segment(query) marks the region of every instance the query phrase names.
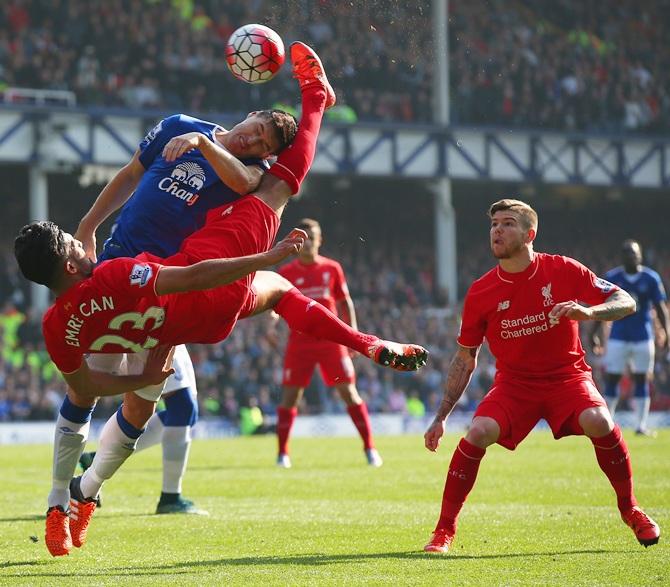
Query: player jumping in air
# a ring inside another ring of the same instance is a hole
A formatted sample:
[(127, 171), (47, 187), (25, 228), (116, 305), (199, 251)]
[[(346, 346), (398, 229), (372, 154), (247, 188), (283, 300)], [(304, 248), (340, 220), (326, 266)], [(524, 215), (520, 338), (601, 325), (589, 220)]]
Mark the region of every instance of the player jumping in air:
[[(114, 212), (125, 203), (99, 258), (100, 262), (119, 257), (133, 257), (145, 251), (165, 258), (177, 252), (184, 238), (203, 226), (207, 212), (254, 190), (269, 167), (266, 157), (279, 153), (291, 143), (297, 130), (296, 120), (290, 115), (277, 109), (250, 113), (245, 120), (228, 131), (216, 124), (180, 114), (163, 119), (144, 138), (132, 158), (105, 187), (91, 208), (82, 219), (74, 238), (81, 240), (89, 257), (96, 260), (96, 229)], [(186, 347), (182, 345), (176, 349), (173, 361), (175, 372), (167, 381), (162, 398), (166, 407), (153, 415), (137, 444), (138, 451), (162, 442), (163, 452), (163, 489), (155, 513), (205, 513), (180, 495), (191, 442), (191, 430), (198, 418), (196, 381), (193, 366)], [(72, 398), (65, 397), (55, 431), (53, 484), (47, 507), (68, 504), (68, 486), (76, 467), (73, 457), (85, 447), (77, 436), (62, 432), (67, 420), (90, 416), (95, 400), (73, 407)], [(78, 458), (84, 469), (90, 465), (95, 453), (84, 453)], [(78, 416), (77, 407), (88, 410)], [(183, 146), (194, 147), (183, 153)]]
[[(287, 344), (284, 361), (282, 402), (277, 409), (278, 465), (287, 468), (291, 466), (288, 448), (289, 436), (297, 414), (297, 405), (312, 376), (315, 366), (319, 366), (326, 385), (335, 387), (347, 406), (347, 410), (363, 441), (367, 462), (373, 466), (382, 466), (382, 460), (373, 443), (371, 425), (366, 404), (356, 390), (354, 366), (347, 348), (325, 340), (318, 340), (300, 331), (292, 330)], [(281, 267), (278, 272), (292, 283), (305, 295), (314, 299), (345, 320), (352, 328), (357, 329), (354, 308), (341, 265), (336, 261), (319, 255), (319, 249), (322, 243), (322, 234), (320, 224), (314, 219), (303, 219), (297, 226), (308, 234), (308, 239), (303, 246), (297, 259)]]
[[(670, 338), (668, 312), (665, 304), (666, 294), (662, 281), (658, 273), (647, 267), (642, 265), (642, 251), (639, 243), (633, 240), (626, 240), (622, 246), (622, 266), (612, 269), (605, 275), (606, 279), (628, 292), (636, 301), (636, 313), (613, 323), (606, 346), (604, 365), (606, 373), (605, 396), (610, 411), (613, 416), (620, 396), (619, 381), (629, 365), (634, 382), (634, 400), (636, 411), (636, 433), (640, 435), (654, 435), (647, 427), (647, 422), (650, 406), (650, 393), (649, 384), (653, 373), (655, 350), (655, 336), (654, 321), (651, 312), (652, 304), (663, 332), (662, 349), (667, 354)], [(599, 347), (602, 334), (602, 323), (598, 322), (593, 326), (592, 339), (594, 347)]]
[[(302, 42), (291, 45), (291, 57), (302, 94), (302, 118), (292, 148), (285, 149), (253, 194), (208, 212), (206, 225), (185, 240), (178, 253), (164, 260), (146, 253), (134, 258), (117, 258), (94, 267), (80, 242), (47, 221), (24, 226), (15, 242), (15, 255), (25, 278), (49, 286), (58, 297), (44, 316), (43, 328), (47, 350), (75, 395), (95, 397), (125, 393), (124, 404), (103, 428), (96, 457), (88, 470), (70, 483), (69, 515), (60, 505), (47, 510), (46, 544), (52, 555), (59, 556), (83, 545), (102, 483), (113, 475), (132, 452), (162, 392), (163, 381), (173, 370), (164, 368), (167, 347), (190, 342), (213, 343), (226, 339), (238, 320), (273, 308), (293, 328), (343, 344), (371, 358), (375, 362), (400, 370), (416, 370), (425, 364), (427, 352), (419, 346), (392, 343), (355, 331), (320, 305), (304, 296), (279, 274), (261, 270), (301, 248), (305, 234), (296, 230), (270, 250), (278, 229), (281, 214), (290, 196), (297, 192), (312, 163), (324, 110), (334, 104), (335, 98), (318, 56)], [(105, 353), (103, 371), (91, 369), (83, 356), (88, 353)], [(193, 147), (188, 142), (174, 152), (176, 158)], [(88, 425), (74, 423), (73, 433), (81, 434)]]
[(536, 211), (519, 200), (500, 200), (490, 207), (490, 246), (499, 264), (471, 285), (465, 299), (457, 351), (449, 367), (445, 393), (435, 418), (425, 434), (425, 447), (431, 451), (437, 450), (449, 415), (467, 386), (475, 369), (478, 350), (485, 337), (496, 360), (497, 371), (492, 388), (478, 406), (467, 434), (460, 441), (452, 457), (444, 489), (440, 516), (430, 541), (423, 550), (445, 554), (453, 543), (459, 513), (475, 482), (480, 463), (489, 445), (496, 443), (513, 451), (541, 419), (546, 419), (556, 439), (569, 435), (585, 435), (591, 440), (600, 467), (613, 487), (622, 519), (630, 527), (641, 544), (647, 546), (658, 543), (661, 529), (638, 505), (634, 495), (630, 456), (620, 430), (613, 422), (604, 401), (593, 383), (590, 367), (586, 364), (578, 332), (579, 320), (616, 320), (635, 312), (635, 302), (625, 291), (593, 274), (589, 269), (571, 258), (534, 252), (533, 245), (538, 225)]

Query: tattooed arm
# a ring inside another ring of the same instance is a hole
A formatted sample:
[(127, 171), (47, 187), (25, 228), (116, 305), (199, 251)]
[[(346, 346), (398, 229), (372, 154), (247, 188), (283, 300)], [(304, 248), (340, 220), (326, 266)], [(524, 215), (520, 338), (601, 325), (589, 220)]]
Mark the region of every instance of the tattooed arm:
[(635, 312), (636, 308), (636, 302), (626, 291), (619, 289), (611, 294), (604, 303), (589, 307), (585, 307), (574, 301), (563, 302), (556, 304), (549, 314), (550, 321), (557, 321), (564, 316), (570, 319), (580, 321), (588, 320), (607, 321), (618, 320)]
[(434, 420), (424, 435), (425, 446), (428, 450), (436, 451), (438, 447), (445, 428), (445, 422), (469, 383), (476, 366), (476, 360), (479, 347), (471, 348), (460, 346), (453, 358), (448, 371), (444, 395)]

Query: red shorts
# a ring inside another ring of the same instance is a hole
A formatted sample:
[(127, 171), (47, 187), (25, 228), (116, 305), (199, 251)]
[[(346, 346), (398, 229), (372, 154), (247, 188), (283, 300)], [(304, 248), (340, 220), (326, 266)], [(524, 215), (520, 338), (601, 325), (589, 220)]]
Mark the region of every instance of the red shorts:
[(309, 383), (315, 368), (318, 364), (325, 385), (330, 386), (355, 382), (355, 373), (353, 364), (347, 348), (337, 343), (320, 341), (314, 344), (296, 343), (289, 340), (287, 346), (284, 360), (283, 385), (305, 388)]
[(514, 450), (542, 418), (548, 422), (555, 439), (570, 435), (583, 435), (583, 430), (578, 422), (579, 415), (587, 408), (607, 406), (589, 374), (572, 379), (559, 382), (510, 381), (497, 379), (491, 389), (481, 402), (475, 412), (474, 417), (484, 416), (494, 419), (500, 427), (501, 432), (497, 443), (506, 448)]
[[(185, 239), (179, 252), (163, 260), (157, 259), (154, 255), (143, 254), (144, 258), (171, 266), (187, 266), (203, 260), (222, 258), (233, 258), (265, 252), (271, 248), (277, 234), (280, 220), (276, 212), (256, 196), (247, 195), (232, 203), (210, 210), (207, 215), (205, 226)], [(204, 314), (212, 318), (195, 332), (186, 334), (186, 342), (217, 342), (226, 338), (239, 318), (247, 316), (254, 311), (257, 299), (252, 283), (255, 273), (227, 285), (204, 291), (189, 292), (175, 296), (171, 304), (175, 315), (188, 317), (197, 314)], [(179, 338), (184, 339), (184, 333), (180, 332)], [(170, 330), (180, 330), (176, 325)]]
[(268, 251), (272, 246), (278, 231), (280, 219), (276, 212), (264, 202), (254, 195), (247, 195), (232, 203), (210, 210), (207, 215), (205, 225), (185, 239), (177, 255), (185, 255), (188, 260), (188, 264), (207, 259), (240, 257)]

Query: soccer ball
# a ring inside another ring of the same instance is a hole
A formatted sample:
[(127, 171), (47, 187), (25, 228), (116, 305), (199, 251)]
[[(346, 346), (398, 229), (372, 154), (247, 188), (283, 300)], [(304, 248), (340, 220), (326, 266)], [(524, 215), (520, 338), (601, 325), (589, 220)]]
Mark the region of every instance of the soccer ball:
[(284, 62), (285, 56), (283, 41), (277, 33), (268, 27), (257, 24), (248, 24), (239, 28), (232, 33), (227, 43), (226, 50), (226, 61), (229, 68), (235, 77), (243, 81), (254, 84), (268, 81), (278, 72)]

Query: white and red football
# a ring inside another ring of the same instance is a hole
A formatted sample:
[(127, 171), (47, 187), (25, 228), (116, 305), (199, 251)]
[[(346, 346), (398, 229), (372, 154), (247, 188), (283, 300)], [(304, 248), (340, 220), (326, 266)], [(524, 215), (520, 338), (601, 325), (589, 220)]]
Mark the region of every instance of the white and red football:
[(280, 36), (273, 30), (266, 26), (258, 24), (248, 24), (239, 28), (232, 33), (227, 43), (226, 50), (226, 62), (234, 76), (243, 81), (254, 84), (268, 81), (278, 72), (285, 60), (284, 44)]

